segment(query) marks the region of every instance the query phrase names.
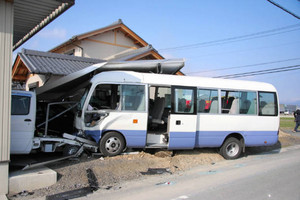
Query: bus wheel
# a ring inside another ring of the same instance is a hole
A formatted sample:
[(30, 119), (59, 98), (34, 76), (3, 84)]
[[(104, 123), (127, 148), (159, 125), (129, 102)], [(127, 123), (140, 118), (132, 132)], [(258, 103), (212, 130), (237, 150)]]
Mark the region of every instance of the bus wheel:
[(227, 139), (226, 140), (222, 146), (220, 150), (220, 154), (226, 159), (230, 160), (231, 159), (237, 159), (240, 155), (242, 151), (242, 146), (241, 142), (237, 139), (233, 137), (231, 137)]
[(110, 132), (106, 134), (105, 134), (101, 140), (100, 143), (100, 151), (106, 156), (114, 156), (119, 154), (123, 151), (125, 147), (125, 143), (124, 138), (118, 133), (114, 132)]

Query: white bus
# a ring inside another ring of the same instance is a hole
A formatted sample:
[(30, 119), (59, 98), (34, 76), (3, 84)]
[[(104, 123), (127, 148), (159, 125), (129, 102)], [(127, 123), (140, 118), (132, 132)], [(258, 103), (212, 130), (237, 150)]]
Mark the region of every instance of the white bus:
[(274, 145), (278, 141), (279, 123), (279, 110), (276, 89), (270, 84), (258, 82), (182, 76), (155, 74), (120, 71), (103, 72), (93, 77), (79, 105), (75, 123), (77, 129), (82, 131), (86, 136), (99, 144), (100, 151), (107, 156), (113, 156), (119, 154), (126, 148), (163, 148), (172, 150), (202, 148), (204, 147), (219, 148), (222, 156), (227, 159), (233, 159), (238, 158), (245, 147)]

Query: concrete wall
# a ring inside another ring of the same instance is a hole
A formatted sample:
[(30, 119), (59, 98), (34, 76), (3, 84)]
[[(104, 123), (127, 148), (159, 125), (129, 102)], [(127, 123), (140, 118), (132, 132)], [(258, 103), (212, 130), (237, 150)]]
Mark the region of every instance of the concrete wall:
[(13, 28), (13, 3), (9, 1), (0, 0), (0, 196), (8, 193), (8, 165), (10, 158), (10, 118), (11, 96), (11, 82), (12, 50)]

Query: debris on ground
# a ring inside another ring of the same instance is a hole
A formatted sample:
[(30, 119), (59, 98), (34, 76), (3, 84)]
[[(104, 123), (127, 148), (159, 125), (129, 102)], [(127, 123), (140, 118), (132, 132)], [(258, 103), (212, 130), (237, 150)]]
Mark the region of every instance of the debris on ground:
[(171, 169), (165, 168), (148, 168), (148, 171), (146, 172), (139, 172), (143, 175), (151, 175), (162, 174), (167, 173), (172, 174), (170, 170)]
[(92, 191), (95, 191), (99, 189), (99, 187), (97, 179), (93, 171), (92, 172), (92, 168), (91, 170), (90, 168), (86, 170), (88, 181), (90, 187)]
[(173, 182), (163, 182), (155, 184), (156, 185), (173, 185), (175, 183)]
[(46, 200), (61, 200), (72, 199), (80, 197), (87, 196), (87, 195), (92, 193), (93, 192), (90, 187), (86, 187), (84, 188), (76, 189), (71, 191), (63, 192), (58, 194), (46, 196)]
[[(56, 194), (47, 196), (46, 199), (47, 200), (59, 200), (72, 199), (80, 197), (86, 196), (89, 194), (93, 193), (93, 192), (98, 190), (99, 188), (98, 182), (96, 177), (94, 173), (91, 169), (87, 169), (86, 171), (89, 185), (89, 187), (85, 187), (78, 189), (76, 189), (69, 191)], [(82, 184), (75, 184), (75, 188), (81, 185)]]
[(14, 195), (14, 197), (19, 197), (17, 196), (21, 197), (25, 197), (31, 195), (35, 194), (33, 193), (35, 192), (30, 192), (26, 190), (23, 191), (18, 193), (19, 194)]

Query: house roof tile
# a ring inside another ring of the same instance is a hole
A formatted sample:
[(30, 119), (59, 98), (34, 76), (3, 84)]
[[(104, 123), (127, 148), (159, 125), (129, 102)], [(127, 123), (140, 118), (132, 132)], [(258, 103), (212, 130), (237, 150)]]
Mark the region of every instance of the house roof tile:
[(65, 75), (67, 75), (85, 68), (93, 64), (105, 62), (104, 60), (90, 58), (80, 57), (68, 55), (54, 53), (37, 51), (25, 49), (22, 49), (22, 52), (18, 53), (18, 54), (31, 73), (42, 74)]

